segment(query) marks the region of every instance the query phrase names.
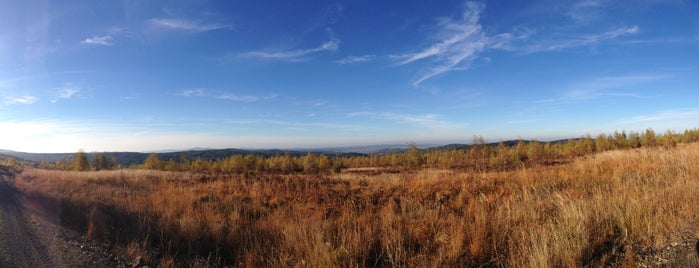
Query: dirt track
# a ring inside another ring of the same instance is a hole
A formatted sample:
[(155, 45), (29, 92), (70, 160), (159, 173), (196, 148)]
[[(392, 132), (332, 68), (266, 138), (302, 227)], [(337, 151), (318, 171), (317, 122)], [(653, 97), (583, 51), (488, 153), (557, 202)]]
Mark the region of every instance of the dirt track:
[[(0, 267), (7, 268), (18, 267), (126, 267), (126, 263), (119, 258), (112, 255), (95, 245), (91, 244), (75, 232), (61, 227), (57, 215), (61, 211), (46, 211), (39, 205), (19, 193), (4, 180), (0, 180)], [(8, 170), (0, 170), (3, 174), (7, 175)]]

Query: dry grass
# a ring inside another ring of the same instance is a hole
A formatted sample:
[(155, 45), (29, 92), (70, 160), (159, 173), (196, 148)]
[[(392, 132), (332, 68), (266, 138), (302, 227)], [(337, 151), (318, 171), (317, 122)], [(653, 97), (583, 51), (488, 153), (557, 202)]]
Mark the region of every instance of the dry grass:
[(310, 175), (212, 175), (133, 170), (125, 171), (73, 172), (26, 169), (15, 180), (14, 185), (24, 192), (63, 203), (60, 212), (75, 220), (91, 237), (131, 246), (131, 251), (154, 251), (149, 262), (166, 266), (196, 264), (185, 260), (198, 256), (206, 261), (197, 265), (274, 266), (344, 267), (363, 266), (451, 267), (455, 266), (532, 267), (575, 267), (605, 265), (613, 262), (633, 264), (635, 254), (663, 246), (676, 239), (679, 231), (688, 228), (697, 231), (696, 217), (699, 213), (699, 144), (680, 144), (676, 149), (655, 148), (606, 152), (578, 159), (565, 165), (533, 167), (509, 172), (469, 173), (450, 170), (425, 169), (414, 172), (390, 173), (354, 173), (316, 176)]

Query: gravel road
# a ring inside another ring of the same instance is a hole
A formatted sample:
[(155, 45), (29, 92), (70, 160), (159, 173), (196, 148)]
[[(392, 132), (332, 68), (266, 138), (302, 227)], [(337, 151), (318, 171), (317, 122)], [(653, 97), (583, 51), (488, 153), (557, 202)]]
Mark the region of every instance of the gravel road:
[(129, 267), (126, 262), (87, 240), (75, 232), (61, 227), (56, 214), (61, 212), (43, 210), (41, 206), (24, 196), (9, 185), (7, 181), (3, 180), (0, 183), (0, 267), (8, 268), (39, 267)]

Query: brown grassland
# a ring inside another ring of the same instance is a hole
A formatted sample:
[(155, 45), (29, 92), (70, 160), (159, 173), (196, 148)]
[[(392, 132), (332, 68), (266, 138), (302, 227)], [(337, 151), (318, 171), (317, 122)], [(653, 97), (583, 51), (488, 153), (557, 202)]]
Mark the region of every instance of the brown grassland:
[(110, 243), (127, 255), (144, 257), (151, 265), (165, 267), (175, 266), (318, 267), (456, 267), (573, 267), (619, 265), (634, 265), (641, 254), (677, 241), (682, 230), (699, 231), (699, 143), (681, 143), (674, 146), (652, 146), (632, 149), (604, 151), (567, 159), (565, 163), (521, 165), (501, 170), (476, 170), (428, 167), (387, 172), (384, 168), (345, 169), (339, 173), (202, 173), (147, 170), (66, 171), (26, 168), (15, 177), (14, 186), (59, 213), (62, 222), (80, 229), (93, 239)]

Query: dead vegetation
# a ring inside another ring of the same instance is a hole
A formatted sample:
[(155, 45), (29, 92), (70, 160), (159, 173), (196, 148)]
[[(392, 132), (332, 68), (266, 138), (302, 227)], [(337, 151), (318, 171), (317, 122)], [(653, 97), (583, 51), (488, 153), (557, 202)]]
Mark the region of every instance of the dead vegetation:
[(14, 180), (14, 186), (26, 193), (54, 203), (65, 222), (79, 228), (92, 238), (120, 245), (126, 253), (141, 256), (146, 263), (172, 266), (176, 263), (186, 266), (307, 266), (312, 267), (347, 266), (404, 266), (579, 267), (625, 263), (633, 266), (639, 255), (675, 241), (679, 230), (689, 228), (697, 231), (696, 217), (699, 213), (699, 144), (680, 144), (674, 148), (659, 147), (605, 152), (578, 158), (567, 164), (529, 167), (503, 172), (467, 172), (450, 169), (425, 168), (410, 172), (386, 173), (370, 169), (330, 175), (292, 174), (207, 174), (145, 170), (127, 170), (83, 172), (46, 170), (27, 168)]

